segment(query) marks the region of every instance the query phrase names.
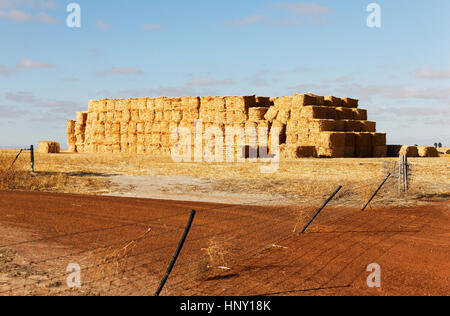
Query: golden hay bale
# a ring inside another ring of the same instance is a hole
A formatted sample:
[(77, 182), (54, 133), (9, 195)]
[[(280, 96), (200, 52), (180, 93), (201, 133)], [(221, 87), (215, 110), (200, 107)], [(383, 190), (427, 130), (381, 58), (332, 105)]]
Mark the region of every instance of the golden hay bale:
[(72, 120), (68, 120), (67, 123), (67, 131), (66, 129), (67, 134), (74, 134), (75, 132), (75, 126), (76, 122)]
[(264, 119), (265, 114), (267, 113), (268, 109), (267, 107), (251, 107), (253, 108), (249, 108), (248, 116), (250, 121), (252, 121), (256, 122)]
[(419, 146), (418, 148), (419, 156), (422, 157), (439, 157), (439, 153), (437, 149), (435, 147), (427, 146)]
[(405, 155), (408, 157), (419, 157), (419, 153), (418, 148), (417, 146), (402, 146), (400, 150), (399, 155)]
[(87, 120), (88, 116), (88, 112), (77, 112), (76, 115), (76, 122), (80, 124), (85, 124)]
[(337, 122), (333, 120), (321, 119), (312, 119), (314, 120), (310, 120), (309, 126), (310, 131), (315, 132), (328, 132), (335, 131), (335, 122)]
[(318, 135), (318, 141), (319, 145), (325, 148), (340, 148), (345, 146), (345, 133), (337, 132), (323, 132)]
[(355, 118), (355, 116), (353, 110), (349, 108), (347, 108), (339, 107), (335, 109), (336, 113), (336, 119), (341, 120), (354, 120)]
[(271, 106), (272, 105), (270, 97), (256, 97), (256, 106), (259, 107), (263, 107), (267, 108)]
[(294, 94), (292, 100), (292, 106), (296, 107), (300, 106), (317, 105), (323, 105), (324, 103), (321, 98), (311, 94)]
[(360, 121), (350, 120), (343, 120), (344, 123), (345, 121), (345, 131), (348, 132), (361, 132), (361, 123)]
[(274, 121), (278, 114), (279, 110), (279, 109), (274, 106), (273, 106), (269, 108), (264, 117), (265, 119), (266, 120), (270, 122)]
[(387, 137), (386, 133), (372, 133), (373, 137), (373, 146), (386, 146), (386, 141)]
[(314, 119), (327, 119), (328, 114), (328, 110), (327, 107), (317, 106), (306, 106), (302, 108), (300, 116), (302, 117)]
[(106, 100), (106, 111), (110, 112), (115, 111), (116, 107), (116, 100), (108, 100), (110, 99)]
[(98, 101), (94, 100), (89, 100), (88, 103), (88, 111), (89, 113), (96, 112), (97, 112), (97, 105)]
[(280, 121), (284, 124), (288, 124), (287, 123), (290, 118), (290, 109), (288, 108), (281, 108), (278, 113), (276, 120)]
[(330, 107), (342, 107), (342, 100), (339, 98), (332, 96), (328, 96), (324, 97), (324, 105)]
[(39, 142), (37, 150), (38, 153), (59, 153), (60, 151), (60, 145), (58, 142), (48, 141), (42, 141), (40, 142)]
[(375, 133), (376, 131), (376, 122), (368, 121), (360, 121), (361, 125), (361, 132), (366, 132)]
[(256, 96), (252, 95), (254, 96), (235, 96), (225, 97), (226, 110), (237, 111), (242, 111), (247, 112), (250, 107), (255, 107), (256, 103)]
[(328, 147), (320, 146), (318, 148), (318, 155), (319, 157), (328, 158), (341, 158), (345, 157), (345, 147), (341, 146), (342, 147), (336, 147), (332, 148)]
[(335, 120), (335, 131), (344, 132), (346, 132), (346, 121), (340, 120)]
[(368, 117), (367, 112), (367, 110), (363, 109), (352, 109), (354, 115), (354, 119), (356, 120), (367, 121)]
[(388, 150), (386, 145), (384, 146), (374, 146), (373, 149), (373, 157), (378, 158), (388, 157), (387, 156), (387, 152)]
[(350, 98), (342, 98), (342, 106), (346, 108), (358, 108), (359, 102), (359, 100)]
[(366, 157), (372, 157), (373, 153), (373, 135), (370, 133), (355, 133), (355, 156), (359, 158)]

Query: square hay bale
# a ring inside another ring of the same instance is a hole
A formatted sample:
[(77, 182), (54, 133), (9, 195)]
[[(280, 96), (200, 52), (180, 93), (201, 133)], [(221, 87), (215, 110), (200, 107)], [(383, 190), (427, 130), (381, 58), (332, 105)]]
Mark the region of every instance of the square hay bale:
[(374, 146), (373, 149), (373, 157), (380, 158), (387, 157), (387, 152), (388, 150), (386, 145), (382, 146)]
[(116, 110), (116, 100), (107, 100), (106, 103), (106, 111), (111, 112)]
[(399, 155), (405, 155), (408, 157), (419, 157), (419, 153), (418, 148), (417, 146), (402, 146), (400, 150)]
[(163, 121), (164, 115), (163, 116), (163, 111), (156, 110), (155, 113), (155, 121), (158, 122)]
[(256, 97), (256, 107), (263, 107), (267, 108), (271, 106), (272, 104), (270, 97)]
[(341, 158), (345, 157), (345, 147), (336, 147), (332, 148), (320, 146), (318, 148), (318, 156), (324, 158)]
[(76, 122), (79, 124), (86, 124), (86, 123), (88, 116), (88, 112), (77, 112), (76, 115)]
[(155, 98), (147, 98), (146, 107), (147, 111), (148, 110), (154, 111), (155, 103)]
[(323, 132), (319, 134), (319, 143), (321, 147), (328, 148), (344, 148), (346, 139), (346, 137), (345, 133), (337, 132)]
[(111, 112), (106, 112), (106, 121), (109, 122), (113, 122), (114, 120), (114, 111), (109, 111)]
[(290, 109), (288, 108), (283, 108), (281, 109), (280, 109), (276, 118), (276, 120), (280, 121), (284, 124), (288, 124), (287, 123), (290, 118)]
[(375, 133), (376, 131), (376, 122), (368, 121), (360, 121), (361, 123), (361, 132), (366, 132)]
[(60, 145), (58, 142), (48, 141), (41, 141), (43, 142), (39, 142), (37, 150), (38, 153), (59, 153), (60, 151)]
[(273, 122), (278, 115), (279, 109), (274, 106), (273, 106), (269, 108), (264, 117), (268, 122)]
[(386, 138), (386, 133), (372, 133), (373, 137), (373, 146), (386, 146), (386, 142), (387, 136)]
[(165, 97), (159, 97), (154, 99), (154, 110), (156, 111), (163, 112), (164, 110)]
[(131, 100), (129, 99), (119, 99), (121, 100), (117, 100), (116, 105), (116, 109), (119, 110), (123, 111), (126, 110), (131, 110)]
[(175, 98), (171, 98), (172, 111), (180, 111), (182, 110), (181, 106), (182, 100), (181, 102), (181, 98), (177, 97), (173, 97)]
[(267, 107), (251, 107), (253, 108), (249, 108), (248, 116), (250, 121), (252, 121), (256, 122), (264, 119), (265, 114), (267, 113), (268, 109)]
[(358, 108), (359, 102), (359, 100), (350, 98), (342, 98), (342, 106), (346, 108)]
[(345, 122), (345, 131), (348, 132), (361, 132), (361, 123), (360, 121), (350, 120), (346, 120), (342, 121)]
[(197, 112), (200, 108), (201, 101), (200, 97), (182, 97), (181, 100), (181, 110), (184, 112), (193, 112), (191, 111)]
[(355, 145), (351, 146), (345, 146), (344, 149), (344, 157), (350, 158), (355, 157)]
[(336, 119), (341, 120), (354, 120), (355, 118), (353, 110), (349, 108), (348, 108), (339, 107), (335, 109), (336, 113)]
[(310, 94), (294, 94), (292, 100), (292, 106), (296, 107), (300, 106), (319, 105), (323, 105), (325, 100), (320, 97)]
[(220, 123), (222, 124), (226, 122), (227, 120), (227, 113), (225, 112), (216, 112), (214, 118), (214, 122), (216, 123)]
[(418, 152), (420, 157), (439, 157), (439, 153), (438, 151), (435, 147), (427, 146), (419, 146), (418, 148)]
[(297, 158), (313, 158), (317, 157), (317, 151), (315, 146), (297, 146), (296, 150), (296, 154)]
[(67, 134), (74, 134), (75, 132), (75, 126), (76, 122), (72, 120), (68, 120), (67, 123), (67, 128), (66, 130)]
[(324, 105), (330, 107), (342, 107), (342, 100), (339, 98), (332, 96), (328, 96), (324, 97)]
[(101, 101), (97, 101), (97, 112), (106, 112), (107, 110), (106, 105), (107, 107), (106, 102), (107, 104), (106, 100), (99, 100)]
[(89, 100), (88, 103), (88, 112), (90, 113), (97, 112), (97, 105), (98, 101), (94, 100)]
[(226, 110), (239, 111), (247, 112), (250, 107), (255, 107), (256, 103), (256, 96), (252, 95), (254, 96), (235, 96), (225, 97)]
[(335, 131), (335, 120), (319, 119), (312, 119), (314, 120), (310, 120), (309, 126), (310, 131), (317, 132), (330, 132)]
[(368, 117), (367, 110), (363, 109), (352, 109), (353, 111), (355, 121), (356, 120), (367, 121)]
[(131, 111), (129, 109), (126, 109), (122, 110), (122, 113), (121, 122), (129, 122), (131, 119)]
[(346, 121), (340, 120), (336, 120), (334, 121), (335, 123), (335, 131), (344, 132), (346, 131)]
[(307, 106), (302, 108), (301, 113), (301, 117), (315, 119), (327, 119), (328, 117), (328, 110), (326, 107), (318, 106)]
[(373, 153), (373, 135), (370, 133), (355, 133), (355, 156), (360, 158), (367, 157), (372, 157)]
[(133, 109), (131, 111), (131, 121), (135, 122), (139, 122), (140, 121), (139, 110)]

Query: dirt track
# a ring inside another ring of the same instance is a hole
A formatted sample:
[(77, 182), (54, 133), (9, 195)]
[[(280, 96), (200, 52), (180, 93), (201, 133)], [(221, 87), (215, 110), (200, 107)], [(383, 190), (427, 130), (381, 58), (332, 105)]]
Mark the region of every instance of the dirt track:
[[(120, 245), (141, 235), (150, 227), (151, 231), (149, 239), (135, 244), (134, 256), (127, 253), (128, 259), (122, 262), (133, 269), (120, 268), (131, 273), (114, 275), (117, 292), (105, 287), (106, 282), (95, 288), (95, 294), (115, 294), (126, 295), (151, 294), (173, 252), (191, 209), (199, 210), (187, 243), (163, 294), (170, 295), (447, 295), (450, 289), (450, 201), (412, 208), (372, 209), (364, 213), (348, 208), (327, 208), (305, 235), (292, 234), (293, 226), (303, 224), (311, 213), (312, 208), (235, 206), (204, 203), (22, 192), (0, 192), (0, 294), (61, 294), (53, 289), (64, 287), (56, 275), (64, 275), (66, 265), (74, 260), (83, 260), (78, 254), (110, 245)], [(382, 271), (382, 288), (370, 290), (366, 284), (366, 267), (372, 263), (380, 264)], [(216, 266), (225, 266), (231, 270), (200, 269), (205, 256), (204, 249), (216, 249), (216, 257), (220, 257)], [(47, 286), (40, 285), (36, 293), (34, 279)], [(89, 263), (95, 256), (90, 251)], [(75, 294), (93, 294), (84, 291)], [(30, 264), (39, 261), (44, 265)]]

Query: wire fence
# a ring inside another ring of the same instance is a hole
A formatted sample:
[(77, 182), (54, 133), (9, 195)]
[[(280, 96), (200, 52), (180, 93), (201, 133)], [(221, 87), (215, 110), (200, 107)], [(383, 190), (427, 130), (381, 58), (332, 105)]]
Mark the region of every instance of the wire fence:
[[(301, 291), (351, 286), (363, 271), (354, 264), (359, 256), (366, 255), (385, 240), (395, 240), (395, 236), (406, 232), (390, 229), (401, 223), (409, 227), (415, 220), (425, 225), (422, 219), (416, 218), (410, 221), (408, 215), (393, 217), (388, 221), (358, 211), (353, 208), (339, 207), (339, 195), (314, 221), (306, 234), (301, 234), (302, 229), (318, 209), (292, 206), (260, 206), (264, 202), (277, 202), (273, 199), (238, 205), (223, 205), (198, 209), (191, 230), (173, 271), (161, 295), (272, 295), (289, 293), (275, 289), (301, 287)], [(117, 224), (87, 230), (75, 218), (73, 223), (67, 223), (67, 227), (81, 229), (19, 242), (0, 242), (0, 295), (154, 295), (183, 233), (191, 210), (180, 207), (149, 213), (143, 221), (130, 221), (125, 217), (110, 216)], [(270, 256), (284, 249), (294, 251), (293, 255)], [(386, 182), (385, 187), (396, 185), (395, 176)], [(344, 260), (351, 249), (361, 253)], [(353, 274), (344, 280), (338, 278), (351, 270)], [(296, 245), (300, 240), (302, 245), (297, 254)], [(386, 168), (387, 172), (394, 171), (395, 167)], [(255, 282), (254, 274), (261, 273)], [(95, 214), (88, 221), (96, 221)], [(237, 276), (240, 286), (236, 287)], [(318, 207), (324, 201), (317, 201)], [(378, 188), (371, 186), (373, 192)], [(266, 261), (269, 255), (272, 261)]]

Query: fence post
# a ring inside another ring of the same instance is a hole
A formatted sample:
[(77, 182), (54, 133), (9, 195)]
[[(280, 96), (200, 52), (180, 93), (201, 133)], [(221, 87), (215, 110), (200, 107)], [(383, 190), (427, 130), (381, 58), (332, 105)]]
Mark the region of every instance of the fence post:
[(337, 190), (331, 195), (321, 208), (319, 208), (311, 219), (308, 223), (303, 229), (301, 233), (304, 234), (307, 229), (312, 223), (315, 219), (320, 213), (327, 205), (337, 194), (343, 187), (344, 186), (339, 186)]
[(171, 261), (163, 278), (161, 281), (159, 286), (154, 296), (159, 296), (165, 285), (180, 254), (187, 237), (193, 222), (196, 212), (195, 210), (192, 210), (183, 234), (180, 240), (176, 250)]
[(23, 150), (24, 149), (20, 149), (19, 153), (17, 155), (11, 165), (8, 170), (10, 170), (13, 166), (21, 154)]
[(403, 170), (404, 188), (404, 192), (407, 192), (408, 190), (408, 162), (407, 155), (405, 155), (404, 158)]
[(35, 146), (31, 145), (30, 150), (30, 160), (31, 168), (31, 172), (34, 173), (34, 147)]
[(391, 173), (388, 174), (388, 175), (381, 184), (369, 200), (364, 206), (362, 209), (363, 212), (381, 189), (386, 182), (389, 178), (391, 175)]

